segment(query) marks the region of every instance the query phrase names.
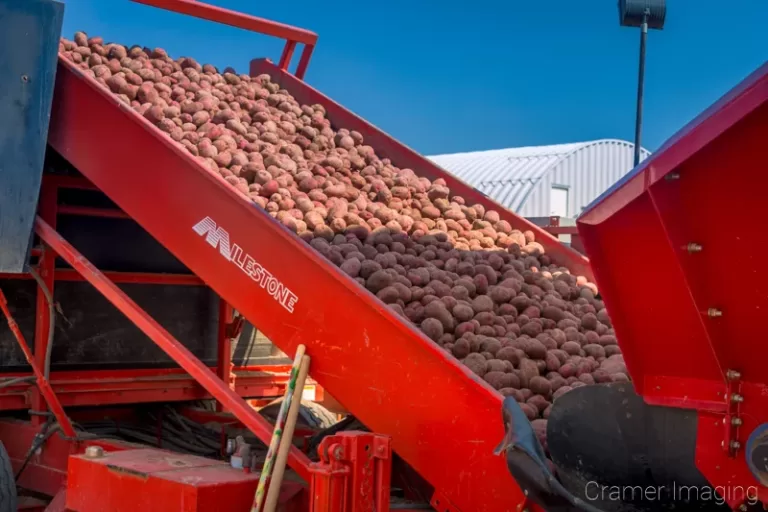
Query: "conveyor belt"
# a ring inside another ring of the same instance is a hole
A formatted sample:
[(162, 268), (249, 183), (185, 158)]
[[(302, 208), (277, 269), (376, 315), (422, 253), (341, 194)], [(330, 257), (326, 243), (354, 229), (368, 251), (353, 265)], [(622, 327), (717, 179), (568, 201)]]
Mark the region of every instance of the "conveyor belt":
[[(288, 354), (303, 343), (312, 358), (311, 376), (373, 431), (392, 436), (394, 450), (436, 489), (433, 505), (439, 510), (486, 511), (513, 511), (522, 498), (502, 459), (491, 453), (504, 433), (500, 414), (501, 396), (414, 328), (401, 321), (390, 309), (328, 262), (262, 210), (239, 195), (218, 176), (204, 169), (191, 155), (66, 60), (60, 59), (49, 140), (50, 145), (198, 276)], [(258, 73), (268, 71), (300, 101), (323, 102), (332, 122), (361, 131), (376, 150), (428, 177), (443, 177), (454, 192), (502, 212), (500, 207), (396, 141), (267, 62), (253, 63)], [(514, 227), (533, 230), (555, 259), (581, 273), (588, 274), (588, 262), (536, 227), (506, 211), (502, 215)]]

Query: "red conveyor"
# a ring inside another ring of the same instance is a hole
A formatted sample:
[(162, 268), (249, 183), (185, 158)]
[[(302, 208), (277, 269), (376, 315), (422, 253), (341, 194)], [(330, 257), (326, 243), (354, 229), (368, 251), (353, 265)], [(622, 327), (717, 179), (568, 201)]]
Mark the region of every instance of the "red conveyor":
[[(401, 321), (390, 309), (328, 262), (287, 229), (227, 185), (222, 178), (204, 169), (190, 154), (66, 60), (60, 59), (49, 139), (50, 144), (98, 188), (286, 353), (293, 353), (297, 345), (304, 344), (312, 358), (312, 377), (374, 432), (391, 435), (394, 450), (435, 488), (433, 506), (440, 511), (513, 511), (522, 497), (502, 458), (491, 453), (503, 434), (499, 394), (411, 326)], [(514, 227), (533, 230), (554, 259), (580, 273), (590, 275), (587, 261), (532, 224), (499, 207), (479, 193), (268, 62), (255, 61), (251, 70), (269, 73), (301, 102), (323, 103), (333, 124), (360, 131), (379, 154), (430, 178), (443, 177), (453, 192), (497, 210)]]

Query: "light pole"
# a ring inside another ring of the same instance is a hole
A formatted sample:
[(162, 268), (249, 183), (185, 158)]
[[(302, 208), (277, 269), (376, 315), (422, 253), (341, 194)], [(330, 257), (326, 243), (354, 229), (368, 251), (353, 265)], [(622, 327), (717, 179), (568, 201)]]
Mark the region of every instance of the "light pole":
[(638, 166), (640, 159), (642, 120), (642, 114), (644, 87), (645, 62), (647, 33), (649, 28), (661, 30), (664, 24), (666, 12), (665, 0), (619, 0), (618, 5), (620, 22), (621, 26), (640, 27), (640, 48), (638, 82), (636, 113), (634, 157), (634, 166)]

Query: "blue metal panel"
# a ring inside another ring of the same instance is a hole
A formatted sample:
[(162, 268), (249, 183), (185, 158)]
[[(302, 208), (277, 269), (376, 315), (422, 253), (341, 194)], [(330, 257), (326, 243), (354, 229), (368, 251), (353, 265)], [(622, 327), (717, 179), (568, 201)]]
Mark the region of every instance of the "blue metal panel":
[(64, 4), (53, 0), (0, 0), (0, 272), (21, 272), (28, 258), (32, 232), (42, 175), (57, 62), (58, 47), (63, 19)]

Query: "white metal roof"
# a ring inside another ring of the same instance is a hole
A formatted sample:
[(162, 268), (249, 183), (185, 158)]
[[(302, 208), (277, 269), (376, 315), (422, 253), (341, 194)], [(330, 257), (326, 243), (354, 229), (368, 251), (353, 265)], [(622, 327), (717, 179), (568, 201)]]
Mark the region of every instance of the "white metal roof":
[[(602, 139), (593, 141), (554, 145), (512, 148), (428, 156), (428, 158), (463, 181), (482, 191), (500, 204), (513, 211), (520, 211), (533, 190), (546, 174), (565, 160), (587, 149), (596, 146), (605, 146), (606, 151), (631, 151), (634, 146), (631, 142), (613, 139)], [(651, 154), (642, 148), (641, 160)], [(584, 166), (589, 167), (590, 163), (586, 162)], [(584, 169), (585, 174), (590, 169)]]

